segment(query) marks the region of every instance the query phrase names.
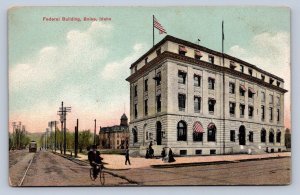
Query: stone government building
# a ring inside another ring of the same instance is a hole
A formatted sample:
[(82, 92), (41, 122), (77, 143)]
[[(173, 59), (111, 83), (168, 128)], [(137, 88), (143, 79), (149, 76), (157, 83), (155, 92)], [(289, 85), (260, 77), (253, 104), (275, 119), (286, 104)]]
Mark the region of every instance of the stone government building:
[(116, 125), (107, 127), (100, 127), (99, 136), (100, 144), (100, 148), (103, 149), (125, 149), (128, 144), (129, 144), (129, 139), (128, 119), (124, 112), (120, 119), (120, 125)]
[(159, 155), (163, 147), (170, 147), (176, 155), (204, 155), (241, 153), (252, 152), (250, 153), (279, 152), (285, 150), (284, 137), (284, 95), (287, 91), (284, 87), (284, 80), (255, 66), (240, 59), (224, 54), (224, 65), (223, 61), (223, 54), (199, 45), (168, 35), (131, 65), (131, 75), (126, 79), (130, 84), (130, 122), (129, 126), (130, 136), (129, 145), (132, 153), (143, 155), (151, 140), (154, 145), (155, 154)]

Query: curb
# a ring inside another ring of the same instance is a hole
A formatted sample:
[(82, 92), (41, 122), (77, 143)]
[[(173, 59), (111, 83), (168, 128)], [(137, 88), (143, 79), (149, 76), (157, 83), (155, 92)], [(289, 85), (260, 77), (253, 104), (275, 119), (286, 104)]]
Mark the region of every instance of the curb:
[(273, 159), (290, 158), (290, 156), (280, 156), (278, 157), (271, 157), (259, 158), (247, 159), (235, 160), (221, 161), (203, 162), (184, 163), (173, 164), (157, 165), (152, 165), (149, 167), (156, 168), (171, 168), (180, 167), (197, 166), (202, 166), (215, 165), (224, 164), (235, 163), (251, 161), (268, 160)]

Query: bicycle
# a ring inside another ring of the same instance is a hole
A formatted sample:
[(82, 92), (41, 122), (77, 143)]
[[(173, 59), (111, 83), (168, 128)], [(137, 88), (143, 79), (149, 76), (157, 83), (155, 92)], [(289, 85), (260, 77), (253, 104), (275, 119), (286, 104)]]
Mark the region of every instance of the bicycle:
[(90, 177), (92, 181), (95, 181), (97, 178), (99, 174), (99, 178), (102, 185), (104, 185), (105, 181), (105, 175), (103, 170), (104, 168), (102, 164), (96, 164), (97, 174), (95, 178), (93, 172), (94, 172), (94, 168), (92, 168), (94, 167), (90, 168)]

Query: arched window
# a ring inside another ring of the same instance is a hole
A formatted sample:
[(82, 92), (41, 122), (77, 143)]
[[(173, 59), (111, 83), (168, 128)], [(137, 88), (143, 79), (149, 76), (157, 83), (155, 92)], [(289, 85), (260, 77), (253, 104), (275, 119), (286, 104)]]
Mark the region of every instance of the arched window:
[(261, 131), (261, 142), (264, 143), (266, 142), (266, 130), (263, 128)]
[(196, 121), (193, 126), (193, 141), (203, 141), (203, 135), (204, 131), (202, 126), (200, 122)]
[(269, 143), (274, 143), (274, 131), (272, 128), (269, 132)]
[(214, 123), (210, 123), (208, 126), (208, 130), (207, 134), (208, 138), (207, 136), (207, 141), (211, 141), (215, 142), (216, 140), (216, 127)]
[(136, 127), (132, 129), (133, 137), (133, 143), (137, 143), (138, 141), (138, 137), (137, 128)]
[(278, 128), (276, 136), (276, 141), (277, 143), (281, 143), (281, 132)]
[(183, 121), (179, 121), (177, 127), (177, 141), (186, 141), (187, 139), (187, 126), (185, 122)]

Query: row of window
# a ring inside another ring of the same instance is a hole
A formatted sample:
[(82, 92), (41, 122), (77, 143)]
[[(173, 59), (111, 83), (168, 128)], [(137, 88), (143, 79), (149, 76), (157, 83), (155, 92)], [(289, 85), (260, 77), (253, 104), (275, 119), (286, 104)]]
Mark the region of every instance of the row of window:
[[(184, 47), (186, 46), (179, 45), (179, 53), (180, 55), (185, 56), (187, 51), (188, 50)], [(196, 50), (194, 52), (194, 58), (198, 60), (201, 60), (202, 56), (203, 56), (200, 51)], [(208, 58), (209, 63), (214, 64), (214, 57), (213, 55), (209, 55)], [(234, 69), (233, 70), (238, 66), (236, 66), (234, 61), (230, 61), (230, 69)], [(240, 65), (240, 72), (245, 73), (245, 69), (243, 65)], [(248, 74), (252, 76), (253, 76), (253, 70), (250, 68), (248, 68)], [(274, 83), (274, 79), (272, 78), (269, 79), (269, 84), (273, 84)], [(264, 81), (265, 81), (265, 75), (261, 74), (261, 80)], [(276, 84), (279, 88), (280, 84), (280, 81), (276, 81)]]
[[(186, 82), (186, 77), (187, 73), (183, 71), (179, 70), (178, 73), (178, 82), (182, 84), (185, 84)], [(208, 79), (208, 89), (213, 90), (215, 89), (215, 79), (210, 77)], [(201, 76), (195, 74), (194, 77), (194, 86), (200, 87), (201, 85)], [(229, 82), (229, 93), (231, 94), (235, 94), (235, 83), (231, 82)], [(156, 85), (159, 86), (161, 82), (161, 74), (159, 71), (153, 79), (156, 80)], [(244, 85), (240, 85), (239, 90), (240, 97), (241, 96), (245, 96), (246, 91), (247, 91)], [(253, 88), (249, 87), (248, 90), (248, 98), (254, 98), (254, 96), (255, 92)], [(148, 79), (145, 79), (144, 82), (144, 91), (147, 92), (148, 90)], [(271, 94), (269, 94), (269, 103), (272, 104), (273, 104), (274, 100), (274, 96)], [(265, 102), (265, 92), (262, 91), (261, 94), (261, 101), (264, 102)], [(134, 96), (136, 97), (138, 93), (137, 90), (137, 85), (135, 85), (134, 90)], [(278, 105), (280, 105), (280, 97), (277, 96), (276, 103)]]

